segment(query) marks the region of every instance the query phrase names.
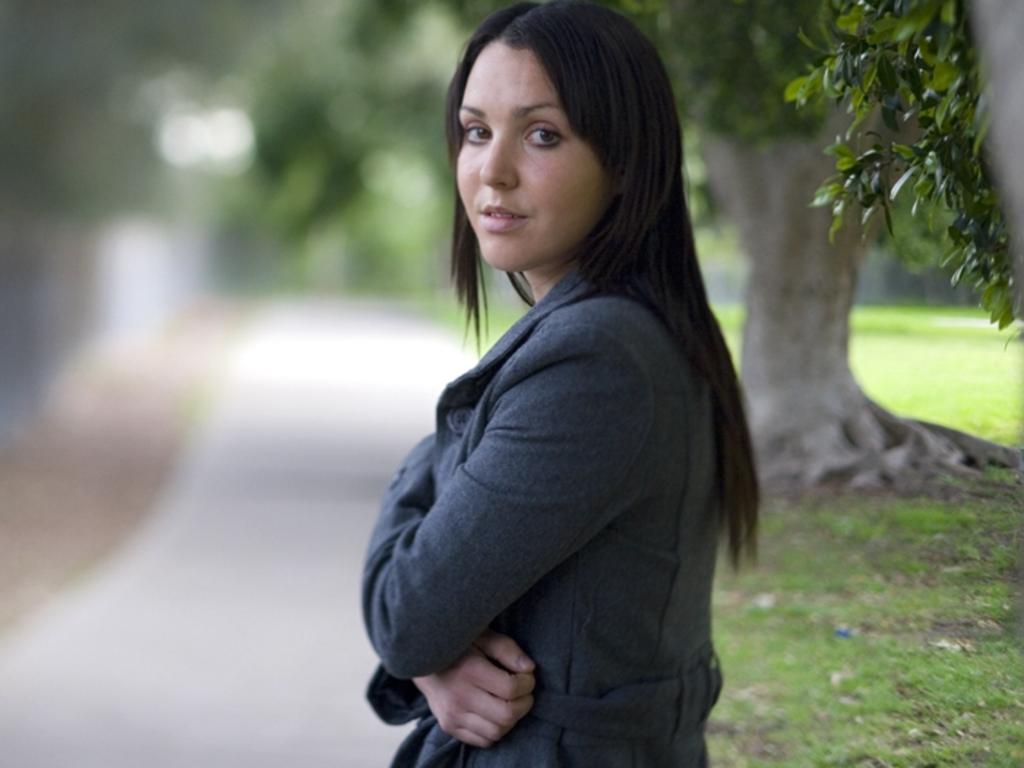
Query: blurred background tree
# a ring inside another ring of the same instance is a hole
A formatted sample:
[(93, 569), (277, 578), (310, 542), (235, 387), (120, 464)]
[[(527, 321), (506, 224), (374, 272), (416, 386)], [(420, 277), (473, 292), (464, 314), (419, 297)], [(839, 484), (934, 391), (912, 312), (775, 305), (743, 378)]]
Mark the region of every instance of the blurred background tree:
[(441, 251), (450, 216), (451, 196), (444, 156), (442, 106), (444, 90), (455, 64), (463, 33), (454, 18), (441, 4), (360, 1), (298, 4), (274, 33), (272, 40), (254, 60), (251, 114), (256, 126), (256, 146), (250, 184), (233, 211), (241, 220), (254, 219), (292, 247), (303, 265), (307, 283), (319, 288), (411, 292), (442, 284), (446, 270)]
[[(101, 227), (111, 217), (129, 211), (168, 214), (177, 192), (155, 140), (162, 125), (184, 109), (198, 110), (207, 99), (230, 102), (238, 97), (228, 76), (241, 45), (258, 25), (273, 23), (279, 6), (264, 0), (250, 3), (189, 0), (169, 6), (106, 0), (89, 4), (0, 1), (0, 154), (0, 355), (4, 370), (0, 382), (0, 439), (44, 396), (47, 381), (85, 339), (96, 322), (97, 240)], [(230, 112), (238, 129), (240, 112)]]

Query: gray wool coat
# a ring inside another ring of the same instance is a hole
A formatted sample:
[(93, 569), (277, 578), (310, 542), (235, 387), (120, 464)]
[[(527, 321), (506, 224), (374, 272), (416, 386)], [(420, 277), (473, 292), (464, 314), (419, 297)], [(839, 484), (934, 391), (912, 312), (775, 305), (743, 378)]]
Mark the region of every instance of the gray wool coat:
[[(436, 433), (420, 442), (403, 462), (385, 495), (365, 561), (362, 600), (368, 635), (381, 660), (367, 692), (372, 707), (388, 723), (418, 722), (391, 764), (396, 767), (469, 766), (476, 768), (681, 768), (706, 765), (703, 724), (720, 691), (721, 677), (710, 643), (710, 595), (717, 545), (712, 427), (708, 386), (694, 374), (661, 321), (640, 300), (598, 293), (574, 270), (516, 323), (472, 370), (449, 384), (438, 401)], [(488, 749), (471, 747), (443, 733), (410, 678), (446, 669), (487, 628), (512, 636), (536, 663), (535, 706), (502, 740)]]

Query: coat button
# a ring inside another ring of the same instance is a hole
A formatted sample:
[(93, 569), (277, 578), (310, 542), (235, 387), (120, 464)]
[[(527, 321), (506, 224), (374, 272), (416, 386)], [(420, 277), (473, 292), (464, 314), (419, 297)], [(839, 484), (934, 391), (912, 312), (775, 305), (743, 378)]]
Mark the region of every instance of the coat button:
[(464, 431), (472, 415), (472, 409), (468, 408), (458, 408), (449, 412), (447, 416), (447, 423), (452, 432), (460, 436)]

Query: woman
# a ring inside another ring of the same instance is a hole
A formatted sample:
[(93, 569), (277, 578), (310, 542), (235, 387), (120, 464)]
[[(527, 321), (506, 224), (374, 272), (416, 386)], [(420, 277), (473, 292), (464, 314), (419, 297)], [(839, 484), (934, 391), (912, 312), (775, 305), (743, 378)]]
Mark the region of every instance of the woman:
[(437, 431), (414, 448), (392, 481), (368, 549), (362, 601), (369, 635), (382, 661), (369, 689), (369, 699), (385, 722), (420, 721), (399, 750), (394, 766), (699, 766), (707, 763), (702, 728), (722, 684), (710, 639), (710, 595), (718, 538), (723, 536), (734, 564), (755, 546), (758, 489), (735, 371), (704, 292), (683, 193), (680, 132), (670, 86), (657, 52), (627, 19), (598, 5), (560, 1), (541, 5), (523, 2), (490, 15), (471, 37), (448, 91), (447, 135), (457, 179), (452, 269), (460, 296), (477, 330), (483, 294), (479, 259), (506, 273), (531, 308), (470, 371), (447, 386), (437, 405)]

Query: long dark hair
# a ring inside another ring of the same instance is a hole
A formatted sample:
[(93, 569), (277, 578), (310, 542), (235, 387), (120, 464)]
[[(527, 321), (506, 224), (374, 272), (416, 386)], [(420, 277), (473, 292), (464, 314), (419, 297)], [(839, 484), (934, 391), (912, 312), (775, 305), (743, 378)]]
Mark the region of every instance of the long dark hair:
[[(669, 79), (655, 47), (626, 17), (605, 7), (576, 0), (556, 0), (547, 4), (518, 3), (489, 15), (471, 36), (449, 87), (446, 106), (446, 129), (449, 157), (454, 167), (464, 137), (458, 113), (469, 74), (481, 50), (494, 41), (533, 53), (553, 83), (574, 133), (589, 143), (606, 169), (620, 180), (620, 194), (581, 245), (577, 258), (579, 273), (600, 291), (636, 294), (660, 316), (698, 372), (709, 383), (713, 404), (719, 513), (731, 560), (736, 566), (743, 555), (755, 555), (759, 496), (753, 453), (737, 376), (719, 326), (710, 309), (698, 262), (683, 186), (681, 131)], [(457, 293), (479, 338), (481, 303), (487, 308), (478, 244), (456, 189), (451, 271)], [(523, 282), (512, 274), (508, 275), (522, 299), (532, 304), (532, 297)]]

